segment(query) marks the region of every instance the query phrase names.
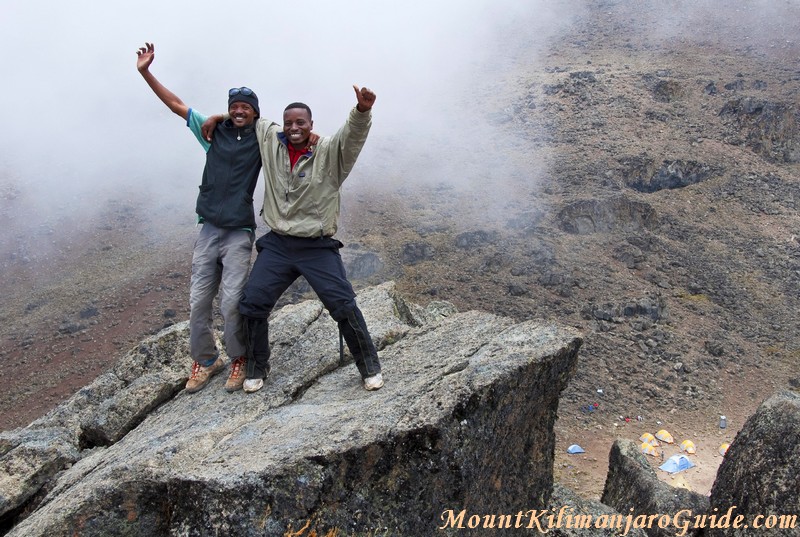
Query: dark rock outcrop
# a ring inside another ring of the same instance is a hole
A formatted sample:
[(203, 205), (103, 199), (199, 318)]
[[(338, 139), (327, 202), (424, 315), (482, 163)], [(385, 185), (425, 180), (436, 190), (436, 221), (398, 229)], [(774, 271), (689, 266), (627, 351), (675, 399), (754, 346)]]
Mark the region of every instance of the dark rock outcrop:
[(655, 85), (653, 91), (653, 96), (657, 101), (666, 102), (671, 102), (679, 100), (685, 97), (686, 92), (681, 84), (674, 80), (659, 80)]
[(401, 257), (403, 264), (408, 265), (415, 265), (424, 261), (432, 259), (435, 257), (435, 248), (427, 242), (408, 242), (403, 247)]
[(641, 529), (631, 527), (625, 534), (626, 520), (623, 514), (600, 502), (582, 498), (566, 487), (555, 484), (551, 498), (550, 512), (557, 517), (560, 512), (564, 511), (564, 516), (572, 516), (568, 523), (564, 523), (559, 527), (548, 528), (547, 535), (554, 537), (614, 537), (624, 534), (630, 537), (645, 537), (646, 533)]
[(727, 102), (720, 112), (720, 116), (733, 122), (738, 129), (743, 132), (747, 143), (754, 151), (764, 157), (777, 162), (795, 163), (800, 161), (800, 115), (795, 106), (790, 104), (766, 101), (749, 97), (744, 97)]
[[(719, 469), (711, 493), (710, 506), (718, 516), (726, 514), (733, 506), (732, 516), (743, 515), (741, 527), (735, 529), (732, 522), (727, 528), (708, 529), (704, 535), (709, 537), (763, 535), (800, 535), (800, 486), (800, 408), (800, 394), (788, 391), (777, 394), (765, 401), (746, 422), (732, 443)], [(754, 522), (761, 523), (761, 528), (746, 527)], [(792, 515), (794, 523), (793, 529), (786, 525), (792, 523)], [(763, 526), (767, 524), (775, 525), (771, 528)]]
[(656, 213), (650, 205), (621, 196), (612, 199), (602, 200), (584, 200), (571, 203), (563, 208), (558, 215), (559, 227), (566, 232), (579, 235), (617, 231), (627, 232), (654, 228), (657, 224)]
[(666, 301), (662, 296), (656, 295), (650, 297), (645, 297), (633, 300), (629, 300), (620, 304), (598, 304), (590, 303), (585, 306), (583, 312), (584, 318), (620, 323), (626, 318), (637, 317), (641, 317), (649, 319), (652, 321), (667, 320), (669, 316)]
[(686, 187), (703, 182), (719, 174), (720, 170), (706, 164), (694, 161), (675, 160), (671, 161), (662, 161), (659, 165), (651, 159), (638, 157), (630, 157), (619, 160), (625, 168), (623, 173), (625, 185), (639, 192), (652, 193), (667, 189), (674, 189)]
[(369, 251), (363, 251), (357, 249), (352, 253), (342, 253), (342, 257), (347, 271), (348, 277), (354, 280), (363, 280), (367, 281), (379, 274), (385, 269), (385, 264), (377, 253)]
[[(559, 394), (574, 371), (582, 339), (571, 329), (512, 320), (483, 312), (456, 313), (447, 303), (434, 303), (425, 309), (401, 300), (390, 283), (361, 292), (358, 299), (381, 353), (387, 385), (378, 392), (364, 392), (354, 365), (340, 363), (335, 324), (315, 300), (280, 309), (272, 322), (273, 370), (264, 389), (252, 395), (226, 393), (218, 376), (201, 393), (168, 395), (181, 385), (189, 368), (185, 323), (164, 331), (124, 357), (114, 373), (85, 388), (62, 407), (28, 427), (4, 433), (0, 439), (2, 466), (0, 481), (5, 528), (10, 536), (193, 535), (281, 535), (301, 529), (321, 535), (334, 531), (359, 534), (437, 535), (445, 510), (482, 514), (514, 512), (548, 505), (553, 484), (554, 426)], [(33, 449), (40, 459), (28, 457)]]
[[(639, 450), (638, 445), (630, 440), (619, 439), (614, 442), (609, 455), (609, 468), (601, 502), (624, 514), (641, 515), (667, 514), (671, 516), (684, 510), (689, 510), (693, 513), (705, 513), (708, 509), (708, 498), (685, 489), (673, 487), (659, 480), (654, 470)], [(674, 537), (677, 530), (673, 524), (660, 529), (656, 523), (644, 530), (650, 537)]]

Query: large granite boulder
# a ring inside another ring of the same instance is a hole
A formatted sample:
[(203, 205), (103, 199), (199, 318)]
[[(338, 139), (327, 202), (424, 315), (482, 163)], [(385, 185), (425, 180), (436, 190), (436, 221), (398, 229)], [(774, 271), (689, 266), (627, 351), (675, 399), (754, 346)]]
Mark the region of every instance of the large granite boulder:
[[(389, 283), (359, 293), (359, 301), (379, 350), (387, 385), (378, 392), (365, 392), (353, 363), (340, 360), (336, 325), (316, 300), (282, 308), (272, 319), (273, 370), (263, 390), (254, 394), (224, 392), (222, 374), (202, 391), (191, 395), (180, 389), (189, 370), (185, 326), (168, 330), (126, 355), (109, 378), (101, 378), (51, 414), (24, 429), (4, 433), (0, 441), (0, 489), (5, 528), (9, 536), (194, 535), (305, 535), (346, 534), (441, 535), (446, 512), (506, 513), (548, 504), (553, 484), (554, 432), (558, 397), (573, 372), (582, 338), (571, 329), (531, 321), (519, 323), (484, 312), (457, 312), (445, 302), (424, 309), (397, 297), (393, 284)], [(39, 454), (25, 466), (18, 458), (32, 452)], [(470, 530), (451, 530), (468, 536)]]
[[(707, 513), (709, 502), (707, 497), (686, 489), (673, 487), (658, 479), (655, 471), (640, 450), (636, 443), (627, 439), (618, 439), (613, 443), (609, 456), (609, 468), (601, 502), (615, 509), (626, 516), (641, 517), (637, 523), (634, 519), (633, 524), (647, 524), (642, 528), (650, 537), (673, 537), (682, 530), (674, 524), (674, 516), (689, 511), (694, 514)], [(665, 516), (660, 527), (657, 519), (650, 522), (644, 522), (647, 518), (656, 514)], [(697, 535), (695, 529), (687, 529), (685, 535)]]
[[(800, 535), (800, 393), (787, 391), (775, 395), (763, 402), (754, 414), (748, 419), (731, 444), (719, 469), (711, 492), (710, 507), (717, 516), (730, 516), (721, 525), (727, 527), (709, 528), (704, 535), (711, 537), (746, 536), (752, 535), (775, 536)], [(741, 516), (740, 521), (736, 524), (736, 516)]]
[[(632, 527), (627, 518), (630, 513), (623, 514), (598, 501), (582, 498), (569, 488), (556, 483), (550, 500), (549, 515), (553, 515), (555, 524), (551, 527), (542, 527), (550, 537), (617, 537), (622, 534), (628, 537), (646, 537), (644, 530)], [(561, 517), (559, 525), (559, 514)]]

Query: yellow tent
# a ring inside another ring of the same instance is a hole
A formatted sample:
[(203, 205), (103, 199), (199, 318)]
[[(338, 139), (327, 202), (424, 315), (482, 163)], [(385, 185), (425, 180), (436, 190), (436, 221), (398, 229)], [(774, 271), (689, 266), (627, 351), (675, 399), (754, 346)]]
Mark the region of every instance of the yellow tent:
[(674, 441), (673, 437), (670, 433), (663, 429), (656, 433), (656, 438), (664, 442), (669, 443), (674, 443)]
[(723, 456), (725, 456), (726, 453), (729, 447), (729, 443), (724, 443), (722, 444), (721, 444), (718, 450), (719, 454)]
[(648, 455), (657, 456), (659, 455), (655, 448), (650, 444), (646, 442), (644, 442), (640, 445), (640, 449), (643, 454)]
[(645, 442), (648, 443), (653, 446), (657, 447), (660, 445), (659, 444), (655, 437), (650, 433), (646, 432), (647, 433), (642, 434), (639, 439), (641, 442)]
[(690, 440), (684, 440), (680, 445), (680, 449), (690, 454), (695, 454), (696, 452), (696, 448), (694, 442)]

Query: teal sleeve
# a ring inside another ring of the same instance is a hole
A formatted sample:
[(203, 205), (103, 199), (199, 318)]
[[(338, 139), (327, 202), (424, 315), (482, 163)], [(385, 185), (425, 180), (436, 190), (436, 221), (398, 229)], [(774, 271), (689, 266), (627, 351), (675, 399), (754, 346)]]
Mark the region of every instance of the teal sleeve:
[(211, 144), (203, 138), (201, 130), (202, 124), (206, 121), (208, 117), (190, 108), (187, 119), (187, 125), (194, 134), (197, 139), (203, 147), (206, 153), (210, 148)]

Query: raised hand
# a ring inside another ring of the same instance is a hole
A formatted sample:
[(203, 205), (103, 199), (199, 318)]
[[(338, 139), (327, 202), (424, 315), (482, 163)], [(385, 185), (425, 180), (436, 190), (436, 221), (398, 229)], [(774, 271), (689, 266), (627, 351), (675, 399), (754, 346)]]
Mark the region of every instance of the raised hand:
[(159, 82), (149, 69), (154, 59), (154, 44), (146, 42), (144, 47), (140, 47), (137, 51), (137, 68), (139, 72), (150, 87), (158, 97), (171, 111), (185, 120), (188, 118), (189, 107), (185, 105), (182, 100)]
[(360, 88), (356, 85), (353, 85), (356, 95), (358, 101), (357, 108), (360, 112), (365, 112), (371, 109), (375, 103), (376, 97), (375, 93), (367, 87)]
[(154, 59), (154, 44), (146, 42), (144, 47), (140, 47), (137, 52), (138, 57), (137, 62), (137, 69), (141, 72), (148, 69), (152, 63)]

